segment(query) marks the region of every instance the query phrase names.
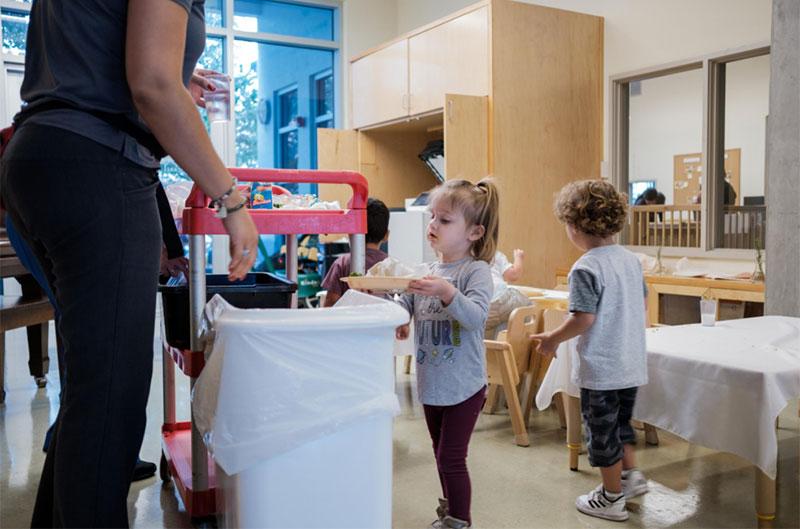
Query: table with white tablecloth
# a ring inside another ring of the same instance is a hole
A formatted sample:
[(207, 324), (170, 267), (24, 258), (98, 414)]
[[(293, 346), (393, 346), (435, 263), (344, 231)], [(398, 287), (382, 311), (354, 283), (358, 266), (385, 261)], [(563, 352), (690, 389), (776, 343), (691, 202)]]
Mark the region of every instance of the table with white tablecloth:
[[(778, 448), (775, 424), (779, 414), (791, 400), (800, 397), (800, 318), (767, 316), (763, 317), (719, 322), (713, 327), (694, 325), (652, 328), (647, 330), (648, 384), (639, 389), (634, 418), (676, 434), (692, 443), (741, 456), (757, 467), (757, 509), (760, 523), (774, 518), (774, 493)], [(544, 409), (557, 391), (579, 397), (579, 389), (571, 382), (570, 371), (579, 360), (574, 340), (561, 345), (555, 360), (551, 364), (537, 395), (537, 407)]]

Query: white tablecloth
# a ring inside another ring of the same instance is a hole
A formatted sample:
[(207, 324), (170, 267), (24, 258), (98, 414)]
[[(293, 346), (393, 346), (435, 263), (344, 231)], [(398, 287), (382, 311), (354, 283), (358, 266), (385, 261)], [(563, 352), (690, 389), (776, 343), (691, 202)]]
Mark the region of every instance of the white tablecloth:
[[(671, 432), (695, 444), (739, 455), (757, 466), (774, 480), (776, 474), (777, 450), (775, 420), (791, 399), (800, 397), (800, 318), (770, 316), (720, 322), (713, 327), (690, 325), (647, 329), (647, 342), (649, 384), (640, 388), (634, 413), (635, 418)], [(554, 393), (562, 391), (579, 397), (579, 389), (568, 380), (571, 364), (577, 360), (574, 340), (561, 346), (545, 377), (536, 398), (537, 408), (542, 409), (548, 405)]]

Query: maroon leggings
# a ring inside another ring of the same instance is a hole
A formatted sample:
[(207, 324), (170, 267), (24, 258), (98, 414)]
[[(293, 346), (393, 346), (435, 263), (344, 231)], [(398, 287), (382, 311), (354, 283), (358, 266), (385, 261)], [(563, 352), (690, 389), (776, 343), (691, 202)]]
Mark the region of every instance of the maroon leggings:
[(454, 517), (471, 523), (470, 511), (471, 487), (466, 461), (469, 441), (482, 407), (485, 401), (485, 386), (471, 397), (459, 404), (448, 406), (424, 405), (426, 423), (433, 442), (433, 447), (444, 498), (449, 500), (449, 514)]

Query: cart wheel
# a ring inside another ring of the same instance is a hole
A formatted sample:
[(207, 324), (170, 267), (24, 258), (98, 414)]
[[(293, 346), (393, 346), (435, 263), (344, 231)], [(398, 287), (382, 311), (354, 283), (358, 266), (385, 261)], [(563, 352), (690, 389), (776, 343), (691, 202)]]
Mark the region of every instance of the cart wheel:
[(162, 452), (160, 461), (159, 466), (159, 476), (163, 482), (168, 483), (171, 479), (169, 471), (169, 466), (165, 456), (163, 452)]

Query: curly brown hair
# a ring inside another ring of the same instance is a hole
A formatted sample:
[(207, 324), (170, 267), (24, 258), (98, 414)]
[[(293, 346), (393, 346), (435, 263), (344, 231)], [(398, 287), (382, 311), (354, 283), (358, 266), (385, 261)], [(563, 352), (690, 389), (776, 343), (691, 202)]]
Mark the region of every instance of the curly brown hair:
[(624, 193), (619, 193), (610, 182), (601, 180), (583, 180), (569, 183), (561, 189), (556, 198), (554, 205), (554, 211), (557, 218), (563, 223), (570, 224), (578, 230), (589, 235), (604, 238), (614, 235), (622, 230), (626, 221), (628, 205), (628, 196)]

